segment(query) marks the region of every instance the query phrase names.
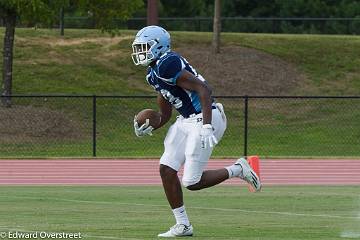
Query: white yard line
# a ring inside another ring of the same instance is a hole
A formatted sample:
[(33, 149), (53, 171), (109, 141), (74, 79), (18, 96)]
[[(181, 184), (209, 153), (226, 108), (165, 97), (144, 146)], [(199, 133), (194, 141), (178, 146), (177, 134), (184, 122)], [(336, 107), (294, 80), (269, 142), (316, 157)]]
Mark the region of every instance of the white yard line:
[(340, 236), (340, 237), (345, 238), (360, 238), (360, 232), (345, 231), (341, 233)]
[[(339, 215), (319, 214), (296, 213), (292, 212), (265, 211), (249, 210), (233, 208), (227, 208), (205, 207), (187, 206), (187, 208), (191, 209), (208, 210), (213, 211), (236, 212), (252, 213), (259, 214), (279, 215), (292, 216), (314, 217), (325, 218), (350, 219), (360, 220), (360, 216), (343, 216)], [(115, 202), (97, 201), (82, 200), (62, 198), (50, 198), (28, 197), (24, 196), (22, 197), (18, 197), (12, 196), (13, 198), (34, 199), (34, 200), (39, 199), (45, 199), (49, 200), (60, 201), (80, 203), (94, 204), (115, 205), (124, 205), (135, 206), (158, 207), (164, 207), (169, 208), (169, 206), (167, 205), (154, 204), (134, 203)], [(8, 197), (10, 196), (5, 196)]]
[(85, 237), (99, 239), (119, 239), (134, 240), (139, 240), (138, 238), (134, 238), (124, 237), (125, 238), (119, 237), (108, 236), (104, 236), (92, 235), (84, 234), (83, 236)]

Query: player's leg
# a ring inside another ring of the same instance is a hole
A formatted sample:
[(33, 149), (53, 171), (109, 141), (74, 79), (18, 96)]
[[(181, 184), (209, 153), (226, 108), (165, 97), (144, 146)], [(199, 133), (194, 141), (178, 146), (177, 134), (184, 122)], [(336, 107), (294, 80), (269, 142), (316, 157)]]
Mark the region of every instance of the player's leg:
[(209, 170), (204, 171), (201, 177), (200, 181), (195, 184), (193, 184), (185, 187), (188, 189), (193, 191), (198, 190), (200, 190), (206, 188), (211, 187), (220, 183), (228, 179), (229, 177), (228, 171), (224, 168), (223, 169)]
[[(211, 155), (212, 149), (202, 149), (200, 145), (192, 144), (192, 140), (188, 142), (189, 145), (187, 149), (185, 165), (184, 166), (184, 173), (183, 177), (182, 182), (185, 187), (190, 190), (198, 190), (216, 185), (224, 181), (230, 177), (226, 168), (224, 168), (213, 170), (208, 170), (204, 171), (205, 168)], [(195, 142), (200, 141), (199, 137), (195, 134), (190, 138)]]
[[(199, 130), (202, 126), (202, 123), (197, 123), (190, 125), (192, 123), (187, 123), (189, 124), (188, 128), (190, 132), (189, 135), (185, 152), (186, 158), (184, 168), (183, 185), (190, 190), (198, 190), (216, 185), (224, 181), (229, 178), (229, 174), (227, 169), (223, 168), (214, 170), (204, 170), (210, 157), (212, 152), (212, 148), (207, 148), (205, 149), (201, 148)], [(212, 124), (215, 130), (214, 134), (220, 142), (226, 128), (226, 117), (219, 109), (215, 109), (212, 113)]]
[(178, 119), (169, 129), (165, 138), (164, 143), (165, 150), (160, 160), (160, 166), (159, 170), (163, 185), (163, 187), (169, 203), (173, 210), (183, 205), (183, 199), (181, 185), (177, 174), (179, 170), (183, 164), (185, 160), (185, 153), (184, 155), (185, 148), (186, 134), (182, 131), (180, 127), (181, 123)]
[(259, 178), (256, 173), (251, 167), (245, 158), (240, 158), (232, 165), (225, 168), (228, 170), (229, 174), (229, 178), (238, 177), (247, 182), (251, 187), (253, 192), (256, 192), (261, 190), (261, 183)]
[[(253, 187), (255, 191), (259, 191), (261, 188), (261, 184), (259, 178), (244, 158), (238, 159), (233, 165), (223, 168), (215, 170), (209, 170), (203, 171), (211, 154), (211, 150), (207, 149), (202, 149), (198, 146), (193, 148), (196, 144), (190, 144), (188, 150), (189, 154), (185, 155), (187, 156), (184, 168), (183, 185), (187, 187), (190, 190), (199, 190), (216, 185), (230, 178), (238, 177), (246, 181)], [(214, 133), (218, 140), (220, 140), (226, 128), (226, 118), (221, 105), (219, 111), (213, 111), (213, 118), (212, 120), (215, 131)], [(193, 142), (198, 143), (197, 135), (193, 135)]]
[(160, 237), (165, 237), (188, 236), (192, 236), (193, 232), (193, 228), (191, 225), (187, 215), (185, 207), (183, 203), (183, 195), (181, 185), (177, 173), (177, 171), (168, 166), (160, 164), (160, 171), (164, 190), (173, 213), (176, 220), (176, 224), (167, 231), (158, 235)]
[(182, 182), (185, 187), (190, 190), (198, 190), (210, 187), (218, 184), (228, 179), (230, 174), (226, 168), (222, 168), (214, 170), (208, 170), (204, 171), (211, 153), (211, 149), (202, 149), (197, 151), (202, 153), (198, 155), (189, 154), (187, 155), (184, 167), (184, 173), (183, 177)]
[[(229, 178), (238, 177), (244, 180), (249, 183), (252, 187), (254, 191), (260, 191), (261, 187), (261, 183), (259, 178), (255, 172), (250, 166), (245, 158), (240, 158), (232, 165), (225, 168), (227, 169)], [(217, 109), (218, 109), (221, 116), (225, 121), (226, 123), (226, 118), (222, 104), (217, 103)]]
[[(185, 187), (190, 190), (199, 190), (213, 186), (218, 184), (230, 178), (237, 177), (242, 179), (252, 186), (254, 192), (261, 191), (261, 183), (259, 178), (255, 172), (250, 166), (245, 158), (240, 158), (232, 165), (221, 169), (213, 170), (207, 170), (203, 172), (199, 181), (194, 180), (195, 184), (189, 185)], [(189, 166), (189, 168), (200, 168), (196, 166), (196, 162)], [(184, 184), (184, 179), (183, 182)]]
[(161, 164), (160, 163), (160, 168), (159, 168), (163, 186), (167, 199), (172, 209), (175, 209), (180, 207), (183, 206), (183, 196), (180, 181), (177, 174), (178, 171), (175, 170), (168, 166)]
[(172, 125), (168, 131), (167, 135), (164, 142), (165, 150), (163, 155), (160, 160), (160, 173), (163, 185), (164, 190), (168, 201), (173, 213), (176, 220), (176, 224), (168, 231), (160, 234), (157, 236), (162, 237), (190, 236), (193, 230), (186, 213), (185, 207), (183, 203), (183, 196), (180, 181), (177, 174), (179, 169), (183, 164), (185, 160), (185, 156), (184, 151), (185, 147), (186, 137), (185, 133), (179, 129), (180, 122), (178, 121), (173, 125)]
[(249, 183), (252, 187), (254, 191), (260, 191), (261, 185), (259, 178), (250, 166), (245, 158), (240, 158), (232, 165), (221, 169), (211, 170), (207, 170), (203, 172), (200, 179), (197, 183), (187, 186), (186, 185), (187, 189), (192, 190), (199, 190), (213, 186), (218, 184), (230, 178), (238, 177), (244, 180)]

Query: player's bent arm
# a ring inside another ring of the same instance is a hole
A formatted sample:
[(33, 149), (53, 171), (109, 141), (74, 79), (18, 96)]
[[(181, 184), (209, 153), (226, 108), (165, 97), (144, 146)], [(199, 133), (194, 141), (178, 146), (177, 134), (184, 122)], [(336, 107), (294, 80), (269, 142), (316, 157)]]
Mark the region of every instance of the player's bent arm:
[(167, 123), (170, 119), (172, 114), (172, 107), (170, 103), (166, 100), (165, 100), (161, 94), (158, 94), (157, 98), (157, 102), (160, 110), (161, 117), (161, 121), (159, 125), (154, 129), (157, 129), (161, 127)]
[(183, 70), (178, 78), (176, 83), (178, 86), (188, 90), (197, 92), (199, 96), (201, 105), (202, 107), (203, 121), (203, 125), (207, 124), (211, 124), (212, 115), (212, 111), (211, 104), (212, 104), (211, 97), (211, 90), (207, 84), (199, 79), (187, 70)]

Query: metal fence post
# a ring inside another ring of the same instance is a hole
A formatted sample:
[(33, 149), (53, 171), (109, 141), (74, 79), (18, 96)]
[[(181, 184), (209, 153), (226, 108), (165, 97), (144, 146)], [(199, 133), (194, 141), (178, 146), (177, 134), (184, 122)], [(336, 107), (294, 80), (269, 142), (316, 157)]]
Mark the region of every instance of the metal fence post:
[(97, 99), (96, 95), (93, 95), (93, 105), (92, 103), (93, 107), (93, 130), (92, 134), (93, 142), (92, 140), (93, 144), (93, 157), (96, 157), (96, 127), (97, 123), (96, 114), (96, 105)]
[(247, 152), (248, 144), (248, 102), (249, 98), (246, 94), (245, 96), (244, 103), (245, 104), (244, 109), (244, 156), (247, 156), (248, 150)]

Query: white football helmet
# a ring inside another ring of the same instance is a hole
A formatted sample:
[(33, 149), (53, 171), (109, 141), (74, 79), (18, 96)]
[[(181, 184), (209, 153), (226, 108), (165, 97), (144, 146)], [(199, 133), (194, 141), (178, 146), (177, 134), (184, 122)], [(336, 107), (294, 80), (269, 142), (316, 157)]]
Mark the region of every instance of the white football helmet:
[(170, 50), (170, 45), (171, 41), (170, 38), (170, 34), (166, 30), (161, 27), (157, 26), (147, 26), (142, 29), (137, 33), (134, 41), (132, 45), (133, 50), (132, 57), (133, 61), (135, 65), (139, 65), (148, 66), (152, 62), (157, 59), (162, 55)]

